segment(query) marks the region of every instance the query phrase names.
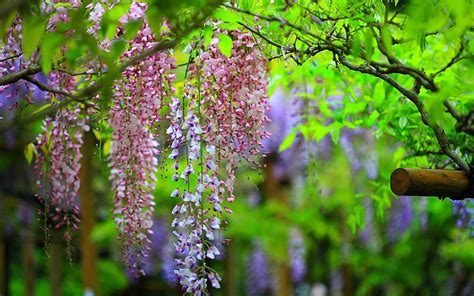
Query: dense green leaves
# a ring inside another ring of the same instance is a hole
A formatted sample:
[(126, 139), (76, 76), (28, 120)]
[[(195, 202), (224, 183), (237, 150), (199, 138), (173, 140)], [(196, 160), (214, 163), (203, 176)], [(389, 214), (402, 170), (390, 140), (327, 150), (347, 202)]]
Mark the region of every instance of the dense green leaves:
[(219, 41), (218, 46), (218, 48), (222, 54), (229, 58), (232, 52), (233, 42), (230, 36), (226, 34), (219, 34), (218, 37)]
[(36, 15), (33, 14), (23, 15), (23, 35), (22, 42), (24, 55), (26, 59), (29, 59), (38, 46), (40, 41), (45, 33), (46, 20)]

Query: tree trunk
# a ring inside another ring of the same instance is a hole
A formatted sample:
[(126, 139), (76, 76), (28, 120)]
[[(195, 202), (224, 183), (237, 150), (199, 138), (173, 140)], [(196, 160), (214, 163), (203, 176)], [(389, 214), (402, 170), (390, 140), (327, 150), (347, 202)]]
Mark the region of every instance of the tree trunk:
[(93, 197), (92, 180), (93, 171), (92, 164), (92, 160), (95, 141), (92, 132), (84, 133), (84, 142), (81, 150), (82, 154), (80, 174), (80, 196), (81, 218), (81, 230), (80, 234), (81, 248), (81, 258), (82, 274), (84, 289), (85, 292), (90, 292), (94, 295), (98, 295), (97, 257), (97, 250), (95, 245), (91, 239), (91, 235), (95, 222), (95, 210)]

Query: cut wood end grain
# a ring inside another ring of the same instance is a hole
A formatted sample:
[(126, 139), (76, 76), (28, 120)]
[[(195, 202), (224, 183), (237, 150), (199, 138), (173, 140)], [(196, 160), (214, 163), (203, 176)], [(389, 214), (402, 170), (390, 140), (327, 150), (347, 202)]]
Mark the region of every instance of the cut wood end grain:
[(392, 192), (398, 195), (421, 196), (448, 197), (452, 199), (457, 199), (474, 198), (474, 193), (473, 186), (470, 185), (468, 176), (463, 171), (449, 170), (413, 169), (411, 168), (398, 168), (392, 173), (390, 183)]

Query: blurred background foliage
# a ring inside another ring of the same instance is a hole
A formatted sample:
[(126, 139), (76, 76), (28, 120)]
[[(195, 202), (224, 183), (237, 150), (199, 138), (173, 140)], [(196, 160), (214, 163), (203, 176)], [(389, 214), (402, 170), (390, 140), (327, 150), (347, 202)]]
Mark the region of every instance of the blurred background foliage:
[[(163, 16), (171, 22), (181, 40), (173, 53), (179, 65), (188, 62), (187, 43), (203, 33), (205, 41), (212, 32), (211, 25), (188, 28), (195, 18), (212, 16), (218, 27), (228, 30), (259, 26), (260, 33), (284, 46), (279, 48), (262, 41), (259, 45), (270, 59), (270, 90), (273, 122), (268, 127), (274, 134), (265, 146), (268, 157), (262, 160), (262, 168), (258, 171), (241, 168), (238, 174), (237, 197), (224, 236), (231, 241), (222, 245), (223, 257), (212, 266), (224, 277), (223, 289), (210, 291), (212, 295), (472, 295), (474, 291), (474, 210), (472, 202), (422, 197), (396, 197), (389, 190), (390, 173), (397, 167), (456, 168), (444, 154), (424, 152), (440, 150), (430, 128), (422, 124), (417, 108), (393, 88), (378, 78), (351, 71), (337, 63), (330, 52), (308, 54), (310, 34), (322, 36), (332, 31), (351, 27), (351, 52), (346, 56), (356, 62), (363, 62), (365, 58), (380, 60), (383, 56), (367, 23), (382, 22), (386, 11), (394, 21), (403, 21), (403, 27), (387, 24), (390, 41), (406, 39), (414, 42), (390, 44), (389, 51), (405, 64), (432, 73), (442, 68), (457, 51), (460, 42), (472, 53), (473, 8), (470, 1), (299, 1), (292, 4), (288, 1), (231, 1), (243, 10), (284, 20), (267, 22), (263, 19), (205, 1), (151, 1), (147, 18), (154, 30), (160, 30)], [(79, 236), (73, 239), (74, 252), (69, 263), (63, 242), (52, 233), (51, 244), (44, 251), (42, 222), (36, 213), (41, 204), (34, 198), (34, 178), (25, 158), (25, 149), (40, 129), (40, 122), (35, 122), (24, 128), (2, 129), (0, 143), (0, 229), (2, 233), (0, 244), (0, 280), (8, 280), (9, 295), (23, 295), (27, 289), (33, 289), (35, 295), (50, 295), (55, 289), (64, 295), (84, 295), (81, 279)], [(101, 117), (92, 130), (97, 140), (94, 151), (93, 182), (97, 223), (91, 237), (99, 248), (98, 281), (101, 295), (180, 295), (173, 271), (173, 235), (170, 228), (172, 208), (175, 202), (169, 195), (176, 185), (171, 180), (171, 161), (162, 158), (158, 188), (155, 194), (157, 203), (153, 252), (146, 277), (138, 279), (128, 276), (121, 263), (120, 252), (110, 211), (112, 199), (107, 162), (110, 146), (111, 130)], [(91, 56), (106, 63), (110, 73), (102, 81), (105, 107), (119, 58), (127, 44), (126, 39), (115, 40), (111, 51), (104, 51), (86, 31), (89, 25), (83, 17), (86, 8), (71, 11), (71, 24), (59, 29), (65, 32), (75, 29), (71, 35), (33, 30), (35, 26), (44, 24), (44, 18), (10, 2), (0, 12), (3, 33), (18, 12), (32, 24), (25, 32), (42, 35), (23, 43), (25, 54), (31, 54), (39, 46), (42, 54), (41, 67), (47, 73), (50, 67), (65, 57), (69, 69), (83, 70), (85, 61)], [(455, 130), (456, 120), (446, 113), (442, 104), (448, 95), (462, 113), (473, 109), (473, 64), (470, 56), (437, 76), (438, 93), (422, 89), (419, 95), (431, 116), (443, 127), (456, 152), (468, 161), (472, 161), (473, 136)], [(127, 10), (130, 1), (120, 1), (102, 22), (100, 39), (114, 34), (120, 18)], [(24, 105), (15, 111), (21, 116), (31, 114), (46, 107)], [(404, 87), (412, 87), (413, 78), (400, 74), (393, 74)], [(342, 24), (314, 19), (313, 13), (331, 18), (347, 19)], [(178, 92), (182, 89), (185, 67), (178, 68)], [(302, 26), (307, 34), (287, 26), (286, 22)], [(302, 49), (291, 54), (285, 52), (291, 46)]]

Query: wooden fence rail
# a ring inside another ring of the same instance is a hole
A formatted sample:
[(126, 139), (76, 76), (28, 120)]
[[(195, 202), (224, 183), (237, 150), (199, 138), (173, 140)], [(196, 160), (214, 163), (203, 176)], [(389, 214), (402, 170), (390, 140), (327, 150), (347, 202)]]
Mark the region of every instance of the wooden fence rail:
[(392, 173), (390, 183), (392, 192), (398, 195), (446, 197), (456, 200), (468, 198), (474, 198), (474, 186), (469, 180), (468, 176), (462, 171), (450, 170), (413, 169), (408, 168), (398, 168)]

